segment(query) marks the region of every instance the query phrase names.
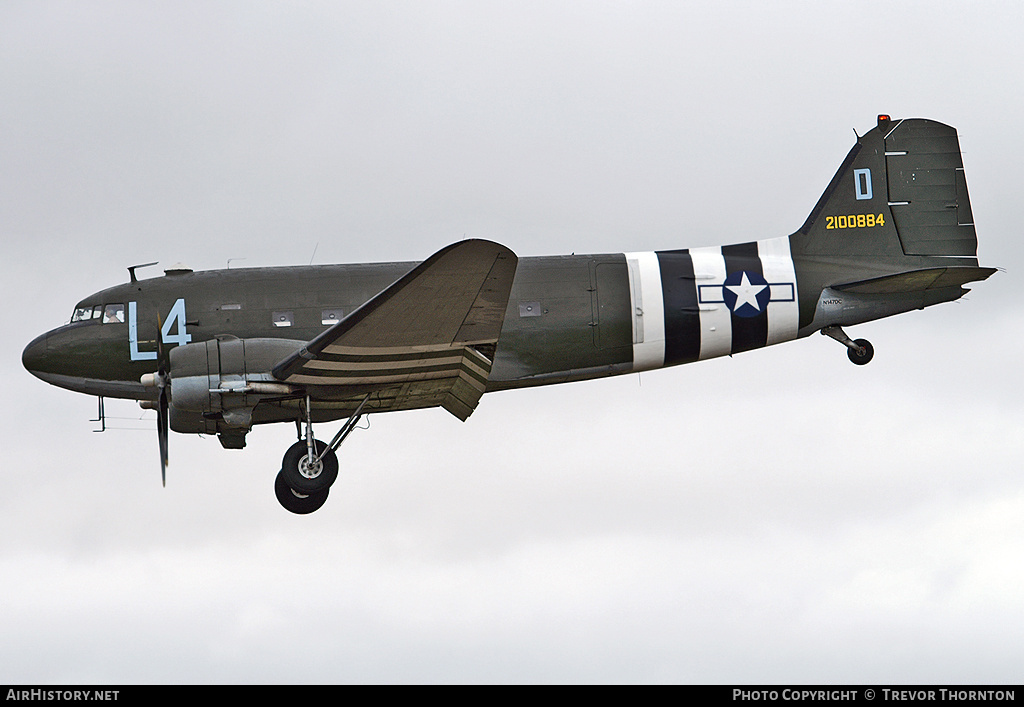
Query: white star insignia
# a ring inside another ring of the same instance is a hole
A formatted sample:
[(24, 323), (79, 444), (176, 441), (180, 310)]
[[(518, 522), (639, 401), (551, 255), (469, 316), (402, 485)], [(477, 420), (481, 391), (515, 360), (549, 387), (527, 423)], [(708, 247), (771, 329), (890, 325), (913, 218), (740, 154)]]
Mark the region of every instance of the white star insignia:
[(746, 272), (743, 272), (739, 285), (726, 285), (725, 287), (738, 296), (732, 311), (739, 310), (744, 304), (748, 304), (758, 311), (762, 311), (757, 301), (757, 295), (761, 293), (768, 285), (754, 285), (750, 283)]

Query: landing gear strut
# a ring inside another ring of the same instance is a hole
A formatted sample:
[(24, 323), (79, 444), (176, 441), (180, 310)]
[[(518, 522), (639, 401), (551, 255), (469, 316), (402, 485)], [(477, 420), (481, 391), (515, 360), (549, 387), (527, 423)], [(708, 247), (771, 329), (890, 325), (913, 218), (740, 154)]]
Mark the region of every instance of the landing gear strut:
[(864, 365), (872, 360), (874, 352), (873, 347), (869, 341), (864, 339), (851, 340), (845, 333), (840, 326), (833, 325), (826, 327), (821, 330), (821, 334), (828, 336), (838, 341), (848, 347), (848, 356), (851, 362), (857, 365)]
[(331, 485), (337, 480), (339, 467), (336, 450), (355, 427), (370, 396), (367, 394), (350, 417), (328, 445), (313, 437), (311, 400), (307, 394), (304, 405), (305, 431), (302, 435), (301, 421), (296, 420), (301, 438), (287, 450), (282, 461), (282, 467), (275, 481), (275, 493), (282, 506), (293, 513), (304, 514), (314, 512), (325, 502)]

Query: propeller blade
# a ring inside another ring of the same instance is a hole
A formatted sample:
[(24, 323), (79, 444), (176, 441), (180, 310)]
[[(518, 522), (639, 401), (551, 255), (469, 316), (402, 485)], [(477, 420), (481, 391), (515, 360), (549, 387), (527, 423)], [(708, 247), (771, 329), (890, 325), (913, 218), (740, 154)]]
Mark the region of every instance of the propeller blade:
[(163, 346), (162, 318), (157, 311), (157, 334), (156, 339), (158, 354), (158, 369), (157, 376), (159, 389), (158, 408), (158, 418), (157, 422), (160, 453), (162, 485), (166, 488), (166, 470), (168, 462), (169, 434), (168, 428), (169, 418), (169, 361)]
[(166, 373), (166, 368), (167, 362), (163, 346), (162, 319), (158, 311), (157, 313), (157, 332), (156, 339), (158, 358), (158, 364), (160, 372)]
[[(157, 312), (157, 331), (158, 367), (156, 372), (143, 375), (139, 381), (146, 387), (154, 387), (158, 389), (156, 409), (158, 415), (157, 426), (161, 466), (161, 477), (163, 486), (166, 487), (166, 468), (168, 464), (169, 412), (170, 387), (169, 358), (162, 345), (163, 327), (160, 315)], [(152, 409), (150, 405), (143, 405), (147, 409)]]
[(169, 404), (166, 380), (165, 377), (160, 387), (158, 406), (158, 418), (157, 422), (160, 453), (162, 484), (166, 488), (166, 469), (168, 462), (168, 443), (169, 433), (168, 429), (169, 413)]

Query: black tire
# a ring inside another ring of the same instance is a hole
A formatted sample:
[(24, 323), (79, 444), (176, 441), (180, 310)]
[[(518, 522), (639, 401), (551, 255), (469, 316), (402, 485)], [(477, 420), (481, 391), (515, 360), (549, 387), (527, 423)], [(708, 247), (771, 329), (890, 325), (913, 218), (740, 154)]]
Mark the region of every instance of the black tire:
[(848, 357), (855, 365), (864, 365), (870, 362), (874, 355), (873, 347), (867, 339), (857, 339), (854, 343), (859, 347), (858, 349), (848, 348)]
[[(337, 456), (333, 451), (329, 451), (322, 459), (322, 469), (316, 476), (310, 477), (300, 472), (299, 468), (300, 464), (308, 455), (307, 444), (305, 440), (301, 440), (292, 445), (285, 454), (282, 463), (282, 473), (286, 484), (293, 490), (304, 495), (311, 495), (328, 489), (337, 480), (339, 468)], [(314, 440), (316, 452), (321, 455), (328, 445), (318, 440)]]
[(295, 514), (303, 515), (311, 513), (319, 509), (326, 501), (329, 494), (329, 489), (325, 489), (317, 493), (306, 495), (299, 495), (287, 485), (282, 471), (277, 476), (275, 482), (275, 493), (280, 504), (287, 510)]

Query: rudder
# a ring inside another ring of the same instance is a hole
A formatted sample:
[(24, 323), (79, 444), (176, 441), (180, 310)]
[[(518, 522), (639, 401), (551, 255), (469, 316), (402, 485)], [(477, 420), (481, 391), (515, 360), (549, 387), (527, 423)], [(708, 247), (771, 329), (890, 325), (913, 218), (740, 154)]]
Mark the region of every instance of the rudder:
[(977, 240), (957, 134), (954, 128), (934, 121), (918, 119), (898, 121), (884, 138), (889, 204), (904, 253), (910, 255), (975, 256), (977, 251)]

